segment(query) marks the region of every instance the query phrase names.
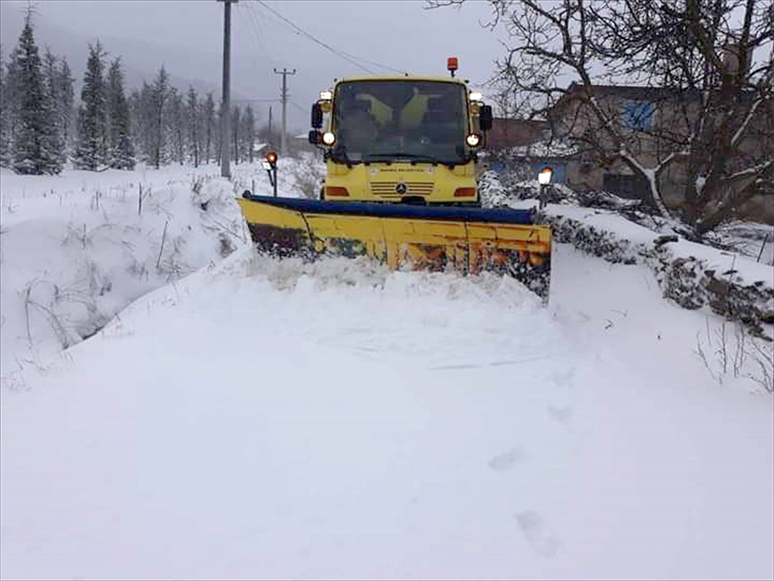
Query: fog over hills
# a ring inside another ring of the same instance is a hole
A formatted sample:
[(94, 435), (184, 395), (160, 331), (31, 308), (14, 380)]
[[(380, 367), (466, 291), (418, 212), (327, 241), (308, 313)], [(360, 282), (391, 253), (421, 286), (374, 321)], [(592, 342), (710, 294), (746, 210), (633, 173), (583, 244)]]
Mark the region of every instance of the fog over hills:
[[(308, 130), (310, 105), (322, 90), (330, 87), (334, 79), (372, 72), (401, 72), (446, 74), (446, 57), (458, 56), (461, 76), (477, 86), (493, 76), (493, 61), (503, 54), (500, 35), (482, 27), (492, 16), (488, 2), (469, 2), (457, 9), (426, 10), (425, 2), (366, 1), (356, 2), (242, 0), (232, 5), (232, 97), (235, 102), (252, 102), (259, 124), (267, 122), (269, 106), (278, 120), (281, 78), (273, 69), (297, 70), (288, 80), (289, 95), (288, 120), (291, 133)], [(99, 39), (112, 58), (121, 55), (130, 89), (152, 80), (163, 63), (175, 87), (185, 91), (191, 85), (202, 93), (212, 90), (219, 101), (222, 73), (223, 3), (212, 1), (156, 0), (144, 2), (115, 0), (97, 2), (57, 0), (33, 2), (37, 44), (66, 57), (80, 87), (90, 43)], [(22, 27), (27, 1), (4, 0), (0, 2), (0, 33), (5, 57), (16, 44)]]
[[(75, 79), (76, 98), (79, 94), (86, 66), (89, 44), (99, 40), (108, 54), (107, 61), (121, 56), (128, 91), (141, 86), (143, 82), (151, 83), (162, 65), (166, 67), (172, 85), (181, 91), (187, 91), (190, 86), (203, 95), (212, 90), (216, 102), (221, 98), (222, 56), (220, 47), (216, 52), (203, 50), (198, 52), (172, 44), (161, 42), (150, 42), (114, 36), (95, 35), (88, 37), (74, 33), (57, 25), (41, 11), (34, 19), (35, 38), (42, 55), (48, 46), (55, 55), (66, 57)], [(0, 41), (3, 56), (6, 60), (17, 43), (24, 22), (23, 12), (16, 6), (11, 7), (5, 2), (0, 2)], [(232, 64), (232, 102), (250, 102), (255, 96), (248, 90), (241, 90), (236, 77), (255, 78), (255, 67)], [(260, 125), (267, 120), (268, 103), (253, 103)], [(278, 107), (278, 96), (267, 91), (266, 99), (276, 98), (275, 115)], [(273, 85), (270, 89), (277, 93)]]

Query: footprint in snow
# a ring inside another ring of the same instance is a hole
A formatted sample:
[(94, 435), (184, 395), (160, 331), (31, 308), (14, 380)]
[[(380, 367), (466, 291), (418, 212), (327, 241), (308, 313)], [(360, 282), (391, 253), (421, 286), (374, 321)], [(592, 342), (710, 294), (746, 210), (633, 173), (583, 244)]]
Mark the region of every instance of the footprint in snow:
[(488, 464), (489, 468), (495, 471), (500, 472), (513, 468), (514, 465), (525, 460), (526, 456), (524, 451), (520, 447), (515, 447), (489, 460)]
[(548, 406), (547, 410), (552, 419), (559, 423), (566, 425), (570, 423), (572, 419), (573, 411), (571, 406), (565, 406), (561, 407), (555, 406)]
[(515, 514), (515, 518), (526, 539), (536, 552), (544, 556), (549, 557), (555, 556), (561, 547), (561, 542), (549, 529), (540, 514), (534, 511), (529, 510)]
[(572, 368), (561, 372), (554, 371), (551, 377), (555, 385), (562, 387), (572, 387), (574, 382), (575, 370), (576, 369)]

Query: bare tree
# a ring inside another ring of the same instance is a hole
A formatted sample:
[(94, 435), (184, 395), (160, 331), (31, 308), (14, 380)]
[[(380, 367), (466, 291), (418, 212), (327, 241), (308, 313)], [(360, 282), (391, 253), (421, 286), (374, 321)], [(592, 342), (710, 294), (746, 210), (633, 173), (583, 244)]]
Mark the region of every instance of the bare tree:
[[(699, 237), (724, 222), (757, 193), (774, 190), (774, 54), (772, 50), (774, 10), (771, 0), (674, 0), (668, 3), (649, 0), (489, 0), (493, 16), (487, 27), (504, 26), (510, 37), (505, 56), (497, 61), (497, 73), (492, 82), (500, 92), (517, 96), (518, 110), (525, 117), (557, 118), (558, 108), (569, 122), (568, 134), (600, 164), (622, 163), (647, 182), (650, 201), (660, 214), (671, 217), (674, 211), (665, 201), (665, 172), (679, 173), (683, 199), (676, 212)], [(598, 98), (599, 87), (608, 84), (654, 88), (661, 121), (633, 132), (621, 119), (621, 110), (608, 106)], [(429, 8), (462, 4), (465, 0), (428, 0)]]

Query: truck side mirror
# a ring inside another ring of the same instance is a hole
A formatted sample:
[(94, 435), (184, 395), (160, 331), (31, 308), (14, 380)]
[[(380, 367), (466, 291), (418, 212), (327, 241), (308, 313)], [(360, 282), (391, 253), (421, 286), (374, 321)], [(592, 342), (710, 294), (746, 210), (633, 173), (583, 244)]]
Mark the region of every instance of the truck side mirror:
[(480, 111), (479, 124), (482, 131), (488, 131), (492, 128), (493, 120), (492, 108), (488, 105), (482, 105)]
[(311, 126), (316, 129), (322, 128), (323, 118), (323, 112), (321, 107), (319, 103), (315, 103), (312, 107), (311, 114)]
[(322, 133), (315, 129), (314, 129), (309, 132), (308, 136), (308, 140), (310, 144), (317, 145), (321, 143), (322, 139)]

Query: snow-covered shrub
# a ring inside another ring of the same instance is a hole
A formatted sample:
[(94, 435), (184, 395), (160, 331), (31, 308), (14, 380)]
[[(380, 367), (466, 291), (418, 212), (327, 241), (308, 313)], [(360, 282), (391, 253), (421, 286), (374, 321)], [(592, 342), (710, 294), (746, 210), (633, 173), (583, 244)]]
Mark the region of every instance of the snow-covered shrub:
[(324, 182), (325, 174), (325, 168), (323, 164), (314, 159), (312, 155), (307, 153), (301, 155), (296, 162), (288, 166), (288, 170), (294, 182), (294, 189), (308, 199), (319, 199), (321, 188)]
[(697, 332), (697, 346), (695, 352), (704, 364), (713, 379), (722, 385), (727, 378), (745, 378), (754, 383), (756, 387), (770, 393), (774, 393), (774, 358), (771, 344), (755, 337), (750, 337), (742, 324), (723, 321), (712, 329), (708, 319), (706, 333)]
[[(17, 365), (37, 365), (51, 354), (71, 346), (96, 333), (117, 313), (138, 297), (228, 254), (249, 240), (229, 183), (214, 175), (204, 177), (181, 175), (172, 180), (152, 175), (153, 185), (136, 173), (116, 172), (107, 179), (125, 180), (121, 187), (103, 185), (106, 174), (98, 174), (82, 187), (65, 172), (61, 188), (55, 192), (41, 186), (38, 197), (24, 192), (31, 179), (4, 174), (4, 199), (2, 209), (2, 307), (3, 379)], [(143, 201), (140, 209), (137, 193), (142, 182)]]

